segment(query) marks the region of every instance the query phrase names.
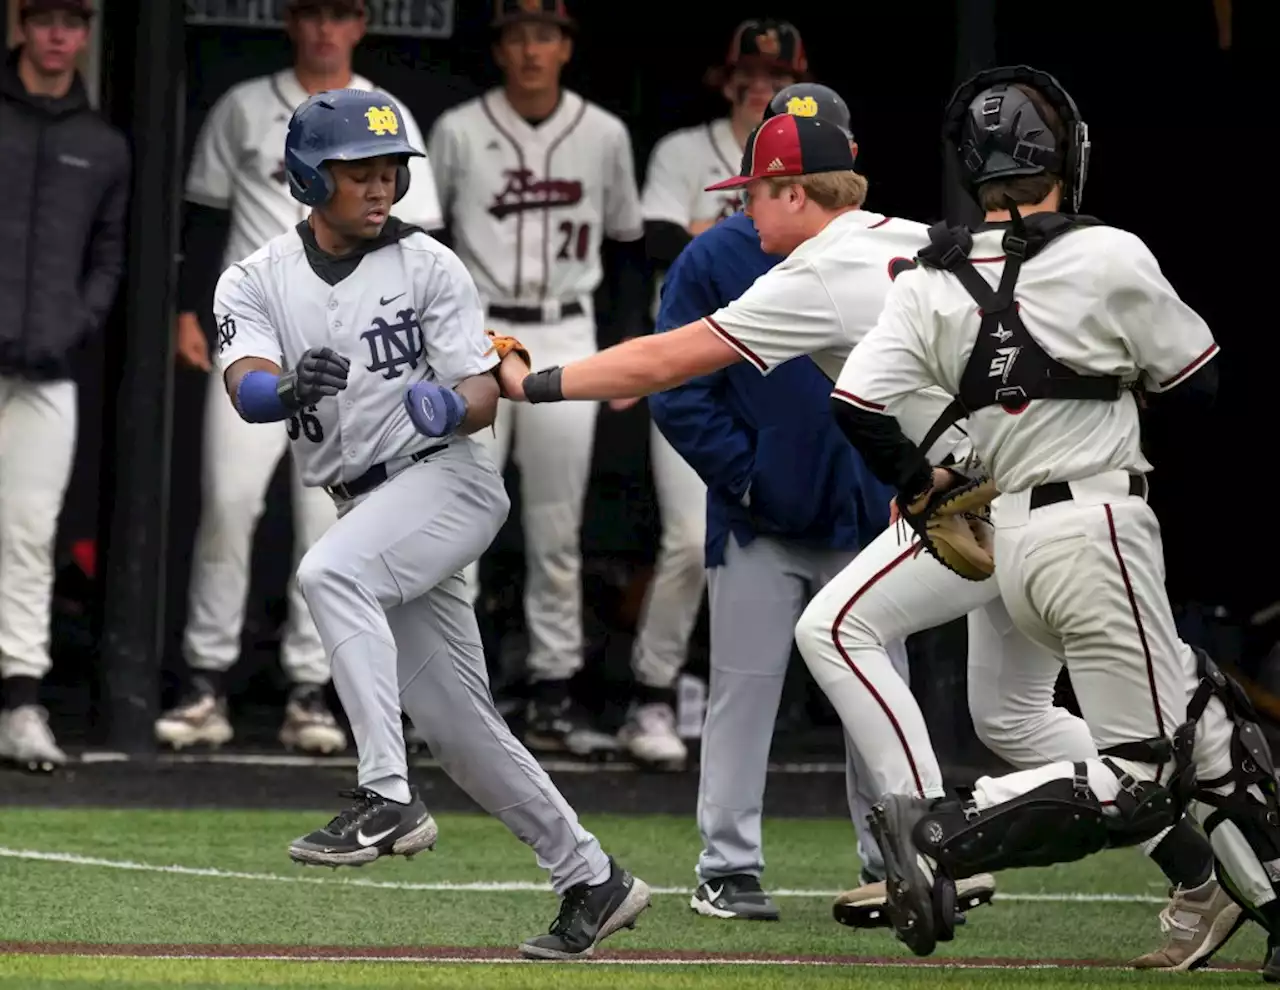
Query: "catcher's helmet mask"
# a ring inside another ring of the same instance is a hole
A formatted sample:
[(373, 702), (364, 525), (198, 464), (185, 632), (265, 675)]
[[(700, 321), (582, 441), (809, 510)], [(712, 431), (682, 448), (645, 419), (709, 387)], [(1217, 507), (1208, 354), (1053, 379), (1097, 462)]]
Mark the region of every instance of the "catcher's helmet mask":
[(410, 157), (424, 157), (423, 153), (412, 146), (404, 132), (403, 112), (391, 97), (378, 91), (346, 89), (326, 91), (312, 96), (295, 111), (290, 121), (285, 145), (285, 167), (291, 194), (299, 202), (312, 207), (322, 206), (330, 200), (335, 189), (327, 164), (334, 161), (357, 161), (387, 156), (400, 157), (393, 202), (399, 202), (408, 191), (410, 178), (407, 162)]
[[(1073, 99), (1054, 76), (1027, 65), (996, 67), (979, 73), (960, 85), (947, 105), (943, 136), (950, 152), (957, 156), (965, 188), (976, 199), (976, 189), (984, 182), (1021, 175), (1052, 173), (1063, 180), (1063, 212), (1079, 212), (1087, 173), (1091, 145), (1087, 128)], [(1066, 135), (1066, 147), (1062, 147), (1029, 98), (1012, 87), (1019, 82), (1039, 93), (1060, 116)]]

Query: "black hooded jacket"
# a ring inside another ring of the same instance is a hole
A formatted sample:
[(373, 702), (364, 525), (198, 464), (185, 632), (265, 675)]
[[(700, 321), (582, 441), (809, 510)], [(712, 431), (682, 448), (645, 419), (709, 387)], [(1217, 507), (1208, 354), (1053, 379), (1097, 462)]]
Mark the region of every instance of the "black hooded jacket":
[(69, 377), (71, 356), (84, 339), (101, 328), (111, 308), (125, 264), (127, 213), (131, 165), (126, 138), (93, 111), (78, 75), (67, 95), (56, 99), (29, 94), (17, 73), (18, 49), (13, 50), (0, 71), (0, 246), (0, 374), (39, 380), (54, 380)]

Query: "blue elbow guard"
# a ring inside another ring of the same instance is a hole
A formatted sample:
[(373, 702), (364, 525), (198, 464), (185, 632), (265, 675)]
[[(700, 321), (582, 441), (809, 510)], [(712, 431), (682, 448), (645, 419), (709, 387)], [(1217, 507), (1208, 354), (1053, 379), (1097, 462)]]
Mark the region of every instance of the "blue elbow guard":
[(277, 391), (279, 376), (264, 370), (252, 370), (243, 375), (238, 385), (235, 397), (235, 404), (242, 418), (249, 422), (258, 423), (278, 422), (289, 418), (292, 413), (285, 405)]

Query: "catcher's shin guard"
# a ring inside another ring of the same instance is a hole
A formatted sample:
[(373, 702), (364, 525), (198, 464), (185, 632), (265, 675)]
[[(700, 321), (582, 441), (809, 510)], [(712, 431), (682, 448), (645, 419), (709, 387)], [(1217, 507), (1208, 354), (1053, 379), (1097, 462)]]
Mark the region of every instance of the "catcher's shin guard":
[(1120, 780), (1120, 791), (1111, 809), (1105, 810), (1089, 784), (1087, 765), (1076, 762), (1072, 779), (1054, 780), (1011, 800), (980, 812), (971, 801), (940, 802), (916, 825), (915, 838), (920, 850), (933, 858), (956, 879), (1010, 868), (1037, 867), (1075, 861), (1106, 848), (1134, 845), (1147, 840), (1177, 821), (1178, 809), (1171, 793), (1156, 783), (1134, 779), (1109, 760), (1103, 761)]
[[(1202, 822), (1214, 850), (1220, 882), (1232, 897), (1274, 936), (1276, 908), (1260, 913), (1259, 905), (1280, 897), (1280, 790), (1271, 749), (1258, 723), (1257, 713), (1241, 686), (1222, 671), (1203, 650), (1195, 649), (1201, 680), (1188, 706), (1187, 720), (1175, 734), (1177, 769), (1174, 781), (1185, 799), (1214, 808)], [(1191, 762), (1196, 727), (1211, 699), (1219, 699), (1232, 725), (1231, 770), (1217, 778), (1199, 779)]]

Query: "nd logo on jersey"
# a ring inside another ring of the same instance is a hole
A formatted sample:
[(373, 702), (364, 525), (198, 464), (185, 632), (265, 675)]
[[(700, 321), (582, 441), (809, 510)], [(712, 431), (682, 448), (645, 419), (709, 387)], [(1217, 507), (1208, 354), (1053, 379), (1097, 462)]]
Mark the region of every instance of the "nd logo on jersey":
[(816, 100), (811, 96), (804, 97), (792, 97), (786, 104), (787, 114), (805, 117), (816, 117), (819, 110)]
[(370, 108), (365, 115), (368, 122), (368, 130), (379, 136), (398, 133), (398, 120), (394, 111), (390, 106), (383, 106)]

